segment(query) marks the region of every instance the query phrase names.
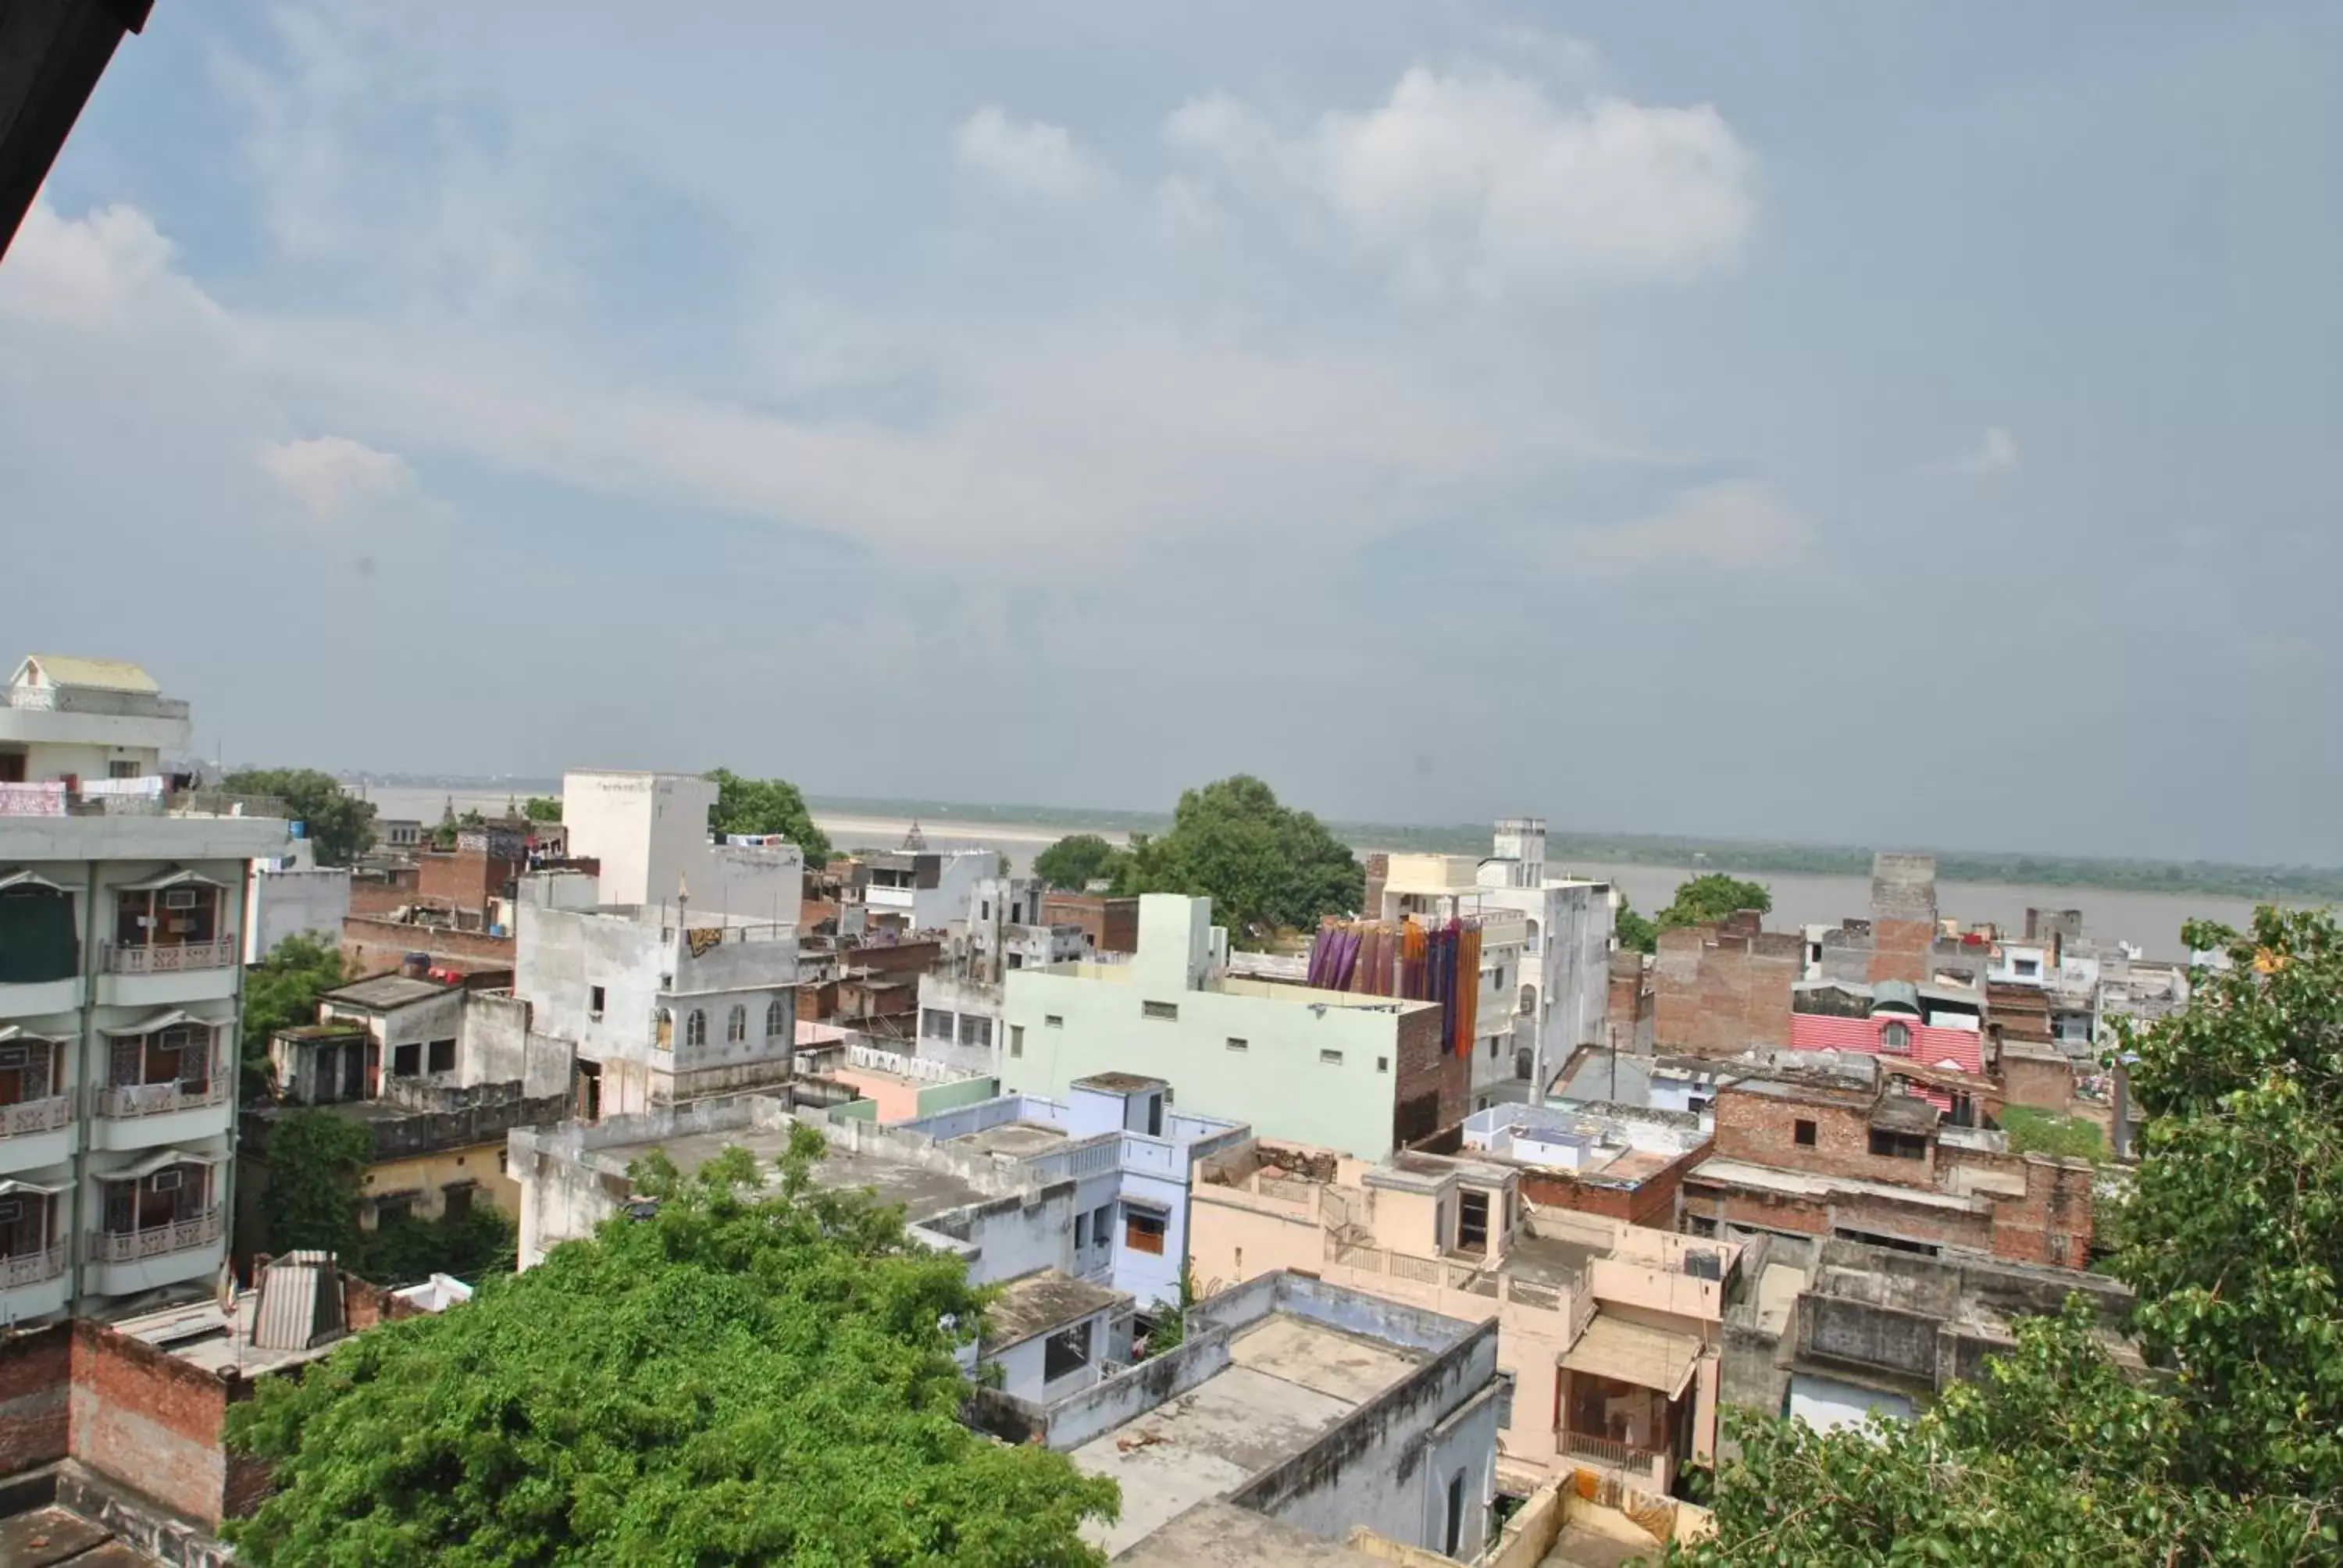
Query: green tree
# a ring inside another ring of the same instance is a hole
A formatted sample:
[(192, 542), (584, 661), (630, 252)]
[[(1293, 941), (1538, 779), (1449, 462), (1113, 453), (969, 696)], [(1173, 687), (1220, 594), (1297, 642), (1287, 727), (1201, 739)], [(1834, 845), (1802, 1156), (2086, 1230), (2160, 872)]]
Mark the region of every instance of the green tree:
[(1686, 926), (1718, 922), (1741, 910), (1753, 910), (1761, 914), (1771, 912), (1772, 903), (1769, 890), (1756, 882), (1736, 879), (1724, 873), (1710, 873), (1686, 880), (1678, 886), (1672, 903), (1657, 914), (1656, 931), (1663, 931)]
[(515, 1226), (510, 1219), (494, 1207), (480, 1205), (456, 1218), (424, 1219), (406, 1218), (383, 1221), (372, 1232), (361, 1231), (352, 1251), (345, 1254), (345, 1265), (374, 1284), (395, 1287), (422, 1282), (436, 1271), (468, 1280), (512, 1270), (517, 1255)]
[(1132, 856), (1097, 834), (1082, 833), (1062, 838), (1035, 857), (1032, 872), (1053, 889), (1081, 892), (1093, 880), (1103, 880), (1114, 885), (1126, 878)]
[(1873, 1563), (2310, 1564), (2343, 1560), (2343, 933), (2329, 912), (2263, 909), (2247, 934), (2195, 921), (2182, 934), (2191, 948), (2227, 952), (2227, 970), (2197, 970), (2188, 1007), (2120, 1041), (2142, 1127), (2143, 1157), (2116, 1227), (2122, 1244), (2108, 1271), (2137, 1292), (2128, 1326), (2157, 1371), (2152, 1382), (2123, 1375), (2077, 1302), (2060, 1318), (2021, 1324), (2016, 1350), (1989, 1363), (1982, 1383), (1956, 1386), (1917, 1422), (1817, 1434), (1802, 1425), (1749, 1417), (1736, 1422), (1742, 1452), (1717, 1478), (1715, 1540), (1679, 1556), (1711, 1568), (1814, 1562)]
[(1622, 949), (1649, 954), (1655, 953), (1659, 928), (1651, 920), (1639, 914), (1624, 897), (1614, 918), (1614, 932)]
[(710, 813), (710, 829), (718, 833), (778, 834), (800, 849), (809, 868), (826, 863), (833, 854), (830, 840), (812, 821), (809, 809), (797, 786), (784, 779), (749, 779), (719, 767), (703, 776), (719, 786), (719, 798)]
[(347, 793), (332, 775), (315, 769), (245, 769), (227, 774), (221, 786), (226, 792), (273, 797), (285, 803), (314, 845), (319, 865), (346, 866), (374, 843), (375, 805)]
[(256, 1203), (266, 1247), (276, 1253), (307, 1248), (336, 1252), (357, 1272), (361, 1237), (357, 1218), (364, 1171), (373, 1153), (373, 1136), (366, 1126), (326, 1111), (313, 1110), (277, 1118), (267, 1131), (266, 1158), (267, 1180)]
[(530, 822), (558, 823), (562, 818), (561, 801), (557, 798), (532, 796), (523, 803), (522, 812)]
[(798, 1129), (774, 1189), (742, 1191), (754, 1161), (732, 1150), (685, 1182), (662, 1161), (639, 1181), (663, 1196), (651, 1220), (617, 1218), (522, 1274), (489, 1278), (468, 1306), (358, 1335), (297, 1378), (269, 1378), (227, 1418), (230, 1448), (273, 1462), (275, 1489), (252, 1517), (226, 1527), (240, 1559), (261, 1567), (315, 1563), (468, 1565), (802, 1563), (1040, 1568), (1102, 1563), (1077, 1527), (1119, 1512), (1114, 1484), (1081, 1474), (1063, 1454), (980, 1439), (959, 1420), (969, 1389), (953, 1352), (975, 1337), (986, 1297), (968, 1283), (962, 1261), (912, 1243), (898, 1210), (809, 1183), (820, 1136)]
[(1277, 930), (1312, 927), (1324, 915), (1356, 912), (1364, 896), (1364, 869), (1349, 848), (1332, 836), (1313, 814), (1284, 807), (1265, 782), (1241, 774), (1182, 792), (1171, 830), (1158, 839), (1133, 841), (1133, 891), (1176, 892), (1211, 897), (1217, 918), (1238, 940), (1257, 939)]
[(315, 1021), (318, 995), (344, 982), (348, 973), (338, 948), (307, 932), (287, 938), (246, 973), (241, 1049), (244, 1080), (243, 1099), (248, 1103), (266, 1097), (268, 1040), (277, 1030)]

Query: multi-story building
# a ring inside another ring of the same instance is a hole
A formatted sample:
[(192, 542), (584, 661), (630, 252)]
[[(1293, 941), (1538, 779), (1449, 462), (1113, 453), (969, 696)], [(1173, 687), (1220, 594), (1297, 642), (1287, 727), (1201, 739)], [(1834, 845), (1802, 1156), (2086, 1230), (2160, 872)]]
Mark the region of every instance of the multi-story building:
[(1233, 978), (1227, 973), (1225, 933), (1212, 925), (1210, 900), (1152, 894), (1141, 898), (1138, 950), (1128, 962), (1060, 964), (1006, 975), (1004, 1020), (1007, 1035), (999, 1070), (1004, 1091), (1062, 1101), (1076, 1081), (1105, 1073), (1139, 1071), (1164, 1080), (1183, 1105), (1247, 1122), (1262, 1133), (1376, 1158), (1463, 1121), (1469, 1108), (1470, 1060), (1449, 1047), (1442, 1004)]
[(697, 911), (775, 925), (797, 925), (804, 885), (803, 850), (774, 839), (712, 840), (709, 822), (719, 788), (706, 779), (684, 774), (582, 770), (565, 775), (561, 800), (568, 856), (598, 862), (598, 901), (611, 906), (654, 907), (687, 900)]
[(1540, 818), (1512, 818), (1495, 823), (1492, 855), (1479, 869), (1484, 907), (1516, 909), (1528, 920), (1522, 977), (1523, 1010), (1532, 1014), (1536, 1055), (1531, 1078), (1542, 1093), (1578, 1048), (1605, 1042), (1608, 1029), (1614, 904), (1613, 890), (1608, 882), (1546, 874), (1546, 823)]
[(1453, 920), (1468, 922), (1479, 932), (1477, 990), (1470, 1059), (1469, 1106), (1477, 1111), (1498, 1101), (1526, 1101), (1535, 1097), (1539, 1047), (1539, 990), (1525, 979), (1531, 917), (1491, 901), (1492, 890), (1483, 887), (1481, 863), (1470, 856), (1397, 854), (1385, 857), (1373, 915), (1387, 926), (1412, 920), (1430, 927)]
[(1499, 1362), (1514, 1382), (1500, 1442), (1501, 1462), (1523, 1491), (1577, 1467), (1611, 1471), (1640, 1488), (1665, 1494), (1684, 1465), (1715, 1455), (1724, 1321), (1742, 1248), (1620, 1222), (1596, 1214), (1538, 1209), (1523, 1201), (1522, 1170), (1495, 1161), (1407, 1153), (1373, 1164), (1323, 1151), (1257, 1140), (1199, 1161), (1192, 1191), (1190, 1264), (1206, 1295), (1282, 1269), (1306, 1271), (1332, 1283), (1466, 1321), (1496, 1321)]
[(165, 761), (187, 747), (189, 709), (134, 665), (35, 655), (22, 662), (0, 697), (0, 1321), (20, 1322), (71, 1310), (103, 1315), (210, 1287), (225, 1256), (234, 1127), (243, 955), (251, 863), (283, 852), (290, 830), (277, 802), (195, 792)]
[(980, 883), (999, 879), (1001, 861), (998, 852), (984, 848), (934, 851), (908, 845), (901, 849), (870, 853), (860, 858), (863, 876), (861, 897), (870, 927), (908, 933), (943, 930), (970, 919)]

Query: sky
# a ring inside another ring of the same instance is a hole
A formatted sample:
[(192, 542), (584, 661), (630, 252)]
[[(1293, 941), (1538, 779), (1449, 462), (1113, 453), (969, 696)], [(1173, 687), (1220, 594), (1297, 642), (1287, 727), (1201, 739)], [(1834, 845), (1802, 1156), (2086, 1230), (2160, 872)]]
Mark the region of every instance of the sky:
[(136, 658), (194, 706), (204, 754), (359, 769), (553, 775), (572, 765), (781, 773), (818, 793), (1164, 809), (1184, 786), (1243, 769), (1328, 818), (1446, 821), (1533, 810), (1564, 829), (2340, 863), (2343, 396), (2342, 8), (2328, 3), (1476, 5), (1472, 0), (846, 5), (564, 3), (224, 6), (166, 0), (117, 55), (0, 271), (0, 578), (21, 649)]

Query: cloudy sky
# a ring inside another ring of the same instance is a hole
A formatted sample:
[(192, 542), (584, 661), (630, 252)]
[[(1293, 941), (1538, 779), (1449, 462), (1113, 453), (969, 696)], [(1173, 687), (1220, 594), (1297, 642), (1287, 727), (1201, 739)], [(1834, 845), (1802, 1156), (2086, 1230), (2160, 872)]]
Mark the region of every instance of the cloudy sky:
[(1246, 769), (1327, 815), (1447, 820), (1530, 809), (1577, 828), (2343, 862), (2338, 408), (2343, 410), (2343, 102), (2331, 90), (2343, 9), (2331, 4), (1510, 5), (1387, 0), (1161, 5), (695, 4), (650, 26), (639, 4), (231, 7), (167, 0), (117, 57), (0, 273), (0, 542), (15, 644), (139, 658), (195, 704), (205, 751), (357, 769), (552, 773), (569, 764), (783, 771), (820, 792), (1164, 806), (1181, 785)]

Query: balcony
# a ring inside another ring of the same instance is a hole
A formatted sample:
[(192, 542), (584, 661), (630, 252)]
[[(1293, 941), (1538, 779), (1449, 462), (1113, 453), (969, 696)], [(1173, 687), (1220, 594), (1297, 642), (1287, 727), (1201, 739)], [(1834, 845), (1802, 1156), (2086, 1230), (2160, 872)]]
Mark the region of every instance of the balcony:
[(74, 1119), (74, 1103), (72, 1095), (57, 1095), (0, 1106), (0, 1139), (28, 1137), (65, 1129), (72, 1125)]
[(63, 1276), (67, 1267), (67, 1249), (64, 1241), (57, 1241), (43, 1251), (0, 1257), (0, 1290), (11, 1290), (42, 1283)]
[(216, 1205), (191, 1217), (134, 1231), (94, 1232), (90, 1238), (89, 1261), (100, 1264), (128, 1263), (202, 1248), (219, 1241), (223, 1232), (222, 1211)]
[(164, 1082), (111, 1087), (99, 1091), (97, 1113), (101, 1118), (119, 1120), (155, 1116), (226, 1103), (232, 1085), (223, 1074), (206, 1081), (168, 1081)]
[(1664, 1451), (1643, 1447), (1603, 1436), (1572, 1431), (1565, 1427), (1555, 1430), (1556, 1452), (1569, 1457), (1585, 1460), (1648, 1484), (1653, 1490), (1665, 1493), (1671, 1482), (1672, 1455)]
[(240, 961), (240, 942), (232, 938), (211, 941), (170, 945), (106, 945), (104, 956), (106, 972), (115, 975), (134, 976), (169, 974), (212, 970), (232, 967)]

